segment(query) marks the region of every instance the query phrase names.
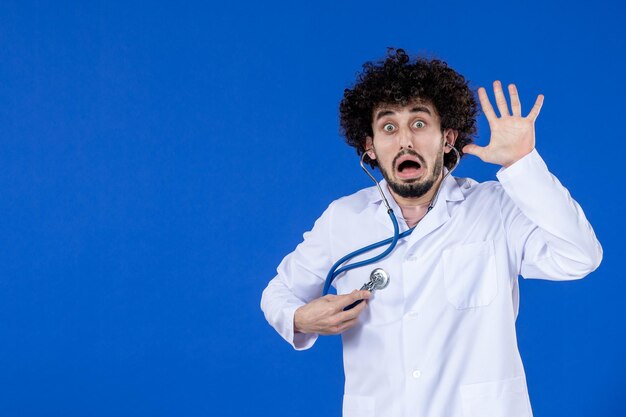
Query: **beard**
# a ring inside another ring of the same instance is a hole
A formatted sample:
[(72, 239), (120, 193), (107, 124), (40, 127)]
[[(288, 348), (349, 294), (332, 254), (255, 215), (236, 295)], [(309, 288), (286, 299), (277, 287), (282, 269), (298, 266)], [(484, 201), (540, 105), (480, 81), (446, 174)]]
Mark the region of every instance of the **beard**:
[[(433, 170), (422, 180), (416, 179), (409, 182), (398, 182), (393, 180), (388, 171), (379, 163), (379, 168), (390, 189), (403, 198), (416, 198), (425, 195), (433, 186), (442, 172), (444, 148), (442, 145), (438, 153)], [(411, 149), (407, 149), (400, 152), (394, 159), (392, 165), (392, 169), (395, 169), (397, 159), (404, 155), (409, 154), (419, 159), (421, 165), (427, 168), (422, 157)]]

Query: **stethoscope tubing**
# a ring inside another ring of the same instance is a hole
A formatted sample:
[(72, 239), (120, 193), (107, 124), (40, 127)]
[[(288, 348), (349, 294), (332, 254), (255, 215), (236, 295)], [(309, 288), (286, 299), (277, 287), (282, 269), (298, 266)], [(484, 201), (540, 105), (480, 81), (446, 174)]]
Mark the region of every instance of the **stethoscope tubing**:
[[(328, 294), (331, 285), (335, 278), (342, 273), (352, 269), (368, 265), (384, 258), (393, 251), (398, 241), (403, 238), (410, 235), (414, 230), (416, 226), (407, 230), (403, 233), (399, 233), (399, 227), (397, 219), (393, 211), (390, 207), (378, 182), (368, 170), (364, 167), (364, 158), (366, 151), (361, 156), (360, 164), (362, 168), (375, 183), (381, 195), (394, 228), (394, 233), (393, 237), (382, 240), (354, 251), (346, 255), (333, 264), (326, 277), (322, 295), (324, 296)], [(343, 264), (355, 257), (385, 245), (389, 244), (388, 248), (380, 254), (368, 259), (340, 267)], [(457, 158), (454, 166), (443, 178), (431, 203), (429, 206), (426, 215), (433, 208), (444, 180), (449, 175), (456, 169), (460, 160), (460, 153), (453, 146), (446, 143), (456, 154)]]
[[(413, 230), (413, 228), (406, 231), (401, 234), (399, 232), (399, 227), (397, 219), (392, 209), (388, 209), (388, 213), (392, 221), (394, 229), (394, 236), (359, 249), (346, 255), (337, 261), (331, 268), (326, 278), (323, 295), (327, 295), (331, 285), (335, 278), (342, 273), (352, 269), (367, 265), (375, 262), (387, 256), (395, 247), (399, 239), (409, 235)], [(375, 257), (339, 268), (339, 266), (353, 258), (370, 251), (385, 245), (390, 244), (388, 248), (383, 252)]]

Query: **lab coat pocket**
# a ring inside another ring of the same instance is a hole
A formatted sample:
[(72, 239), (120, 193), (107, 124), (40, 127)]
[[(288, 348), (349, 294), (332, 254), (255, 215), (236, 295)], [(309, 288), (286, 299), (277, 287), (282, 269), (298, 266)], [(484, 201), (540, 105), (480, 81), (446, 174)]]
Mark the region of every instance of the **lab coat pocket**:
[(525, 379), (523, 376), (503, 380), (463, 385), (460, 388), (462, 400), (463, 417), (532, 417)]
[(498, 289), (494, 245), (492, 240), (458, 245), (443, 251), (442, 260), (445, 289), (448, 300), (457, 309), (466, 309), (489, 305), (496, 297)]
[(375, 417), (375, 398), (371, 396), (344, 395), (343, 400), (343, 417)]

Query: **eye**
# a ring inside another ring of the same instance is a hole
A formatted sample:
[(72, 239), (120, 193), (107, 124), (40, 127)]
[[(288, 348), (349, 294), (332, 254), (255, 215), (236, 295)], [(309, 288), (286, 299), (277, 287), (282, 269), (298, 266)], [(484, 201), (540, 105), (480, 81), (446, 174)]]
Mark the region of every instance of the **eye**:
[(383, 130), (386, 132), (392, 132), (395, 128), (394, 124), (388, 123), (383, 126)]
[(414, 127), (419, 128), (420, 128), (420, 129), (425, 127), (425, 123), (423, 121), (419, 120), (414, 123)]

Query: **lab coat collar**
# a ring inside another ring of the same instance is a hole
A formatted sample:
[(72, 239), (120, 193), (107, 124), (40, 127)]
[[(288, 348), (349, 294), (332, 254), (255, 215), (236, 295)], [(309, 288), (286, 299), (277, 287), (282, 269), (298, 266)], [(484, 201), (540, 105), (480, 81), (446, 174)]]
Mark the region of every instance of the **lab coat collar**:
[[(409, 238), (409, 242), (414, 242), (425, 236), (439, 227), (450, 218), (450, 212), (448, 206), (447, 201), (460, 201), (465, 199), (464, 195), (454, 177), (451, 175), (446, 177), (441, 186), (441, 190), (433, 208), (420, 222)], [(400, 230), (402, 232), (408, 229), (406, 222), (403, 217), (401, 209), (389, 191), (387, 182), (383, 179), (379, 183), (383, 192), (395, 214), (398, 219)], [(377, 190), (375, 190), (375, 197), (371, 201), (372, 204), (378, 204), (378, 208), (376, 214), (376, 219), (383, 224), (393, 233), (393, 226), (381, 197)], [(443, 172), (447, 173), (448, 171), (445, 167)]]

